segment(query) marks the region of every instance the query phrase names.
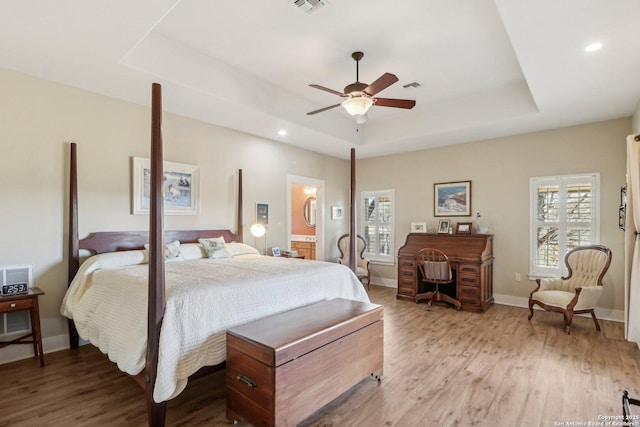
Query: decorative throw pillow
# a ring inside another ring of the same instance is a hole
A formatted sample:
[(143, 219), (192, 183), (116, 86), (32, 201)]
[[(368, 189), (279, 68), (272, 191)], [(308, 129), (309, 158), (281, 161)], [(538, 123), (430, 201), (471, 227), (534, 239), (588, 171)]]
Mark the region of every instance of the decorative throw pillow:
[[(165, 262), (181, 261), (184, 259), (181, 252), (180, 247), (180, 242), (177, 240), (170, 243), (165, 244), (164, 253), (164, 258)], [(149, 251), (149, 244), (145, 244), (144, 246), (147, 251)]]
[(227, 244), (227, 248), (232, 256), (249, 255), (249, 254), (254, 255), (260, 255), (260, 252), (256, 249), (248, 245), (242, 243), (232, 242)]
[(217, 259), (222, 258), (228, 258), (232, 256), (226, 247), (226, 245), (223, 237), (219, 237), (215, 238), (202, 238), (198, 240), (203, 246), (209, 258)]

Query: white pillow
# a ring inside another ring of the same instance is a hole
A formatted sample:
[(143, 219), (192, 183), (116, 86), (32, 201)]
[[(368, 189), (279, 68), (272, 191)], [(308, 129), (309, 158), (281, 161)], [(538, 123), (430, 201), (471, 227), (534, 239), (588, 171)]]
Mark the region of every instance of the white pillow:
[(181, 243), (180, 248), (182, 255), (185, 260), (201, 259), (207, 256), (202, 245), (198, 243)]
[(197, 239), (202, 245), (208, 257), (214, 259), (224, 258), (228, 258), (232, 256), (232, 255), (227, 248), (223, 237), (218, 237), (214, 238), (203, 238)]
[[(180, 246), (180, 242), (177, 240), (173, 241), (173, 242), (165, 244), (164, 253), (164, 259), (165, 263), (184, 260), (181, 251)], [(149, 244), (145, 244), (144, 246), (147, 251), (149, 251)]]
[(260, 255), (260, 252), (256, 249), (248, 245), (241, 243), (233, 242), (226, 245), (228, 250), (232, 256), (244, 255), (249, 254)]

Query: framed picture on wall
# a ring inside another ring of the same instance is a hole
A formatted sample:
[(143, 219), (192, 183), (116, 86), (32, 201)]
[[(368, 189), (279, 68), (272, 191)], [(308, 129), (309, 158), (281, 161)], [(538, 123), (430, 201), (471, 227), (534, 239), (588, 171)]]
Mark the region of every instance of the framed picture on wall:
[(268, 204), (262, 203), (257, 203), (256, 206), (256, 222), (259, 224), (268, 224), (269, 218), (269, 208)]
[(438, 183), (434, 184), (434, 216), (445, 216), (449, 217), (454, 216), (471, 216), (471, 181), (460, 181), (458, 182)]
[[(164, 205), (164, 212), (168, 215), (198, 215), (200, 210), (199, 191), (199, 166), (168, 162), (163, 162), (164, 183), (163, 187)], [(151, 170), (150, 159), (134, 157), (132, 171), (132, 208), (133, 214), (149, 214)]]
[(342, 220), (344, 217), (344, 207), (342, 206), (332, 206), (331, 215), (331, 219), (334, 220)]

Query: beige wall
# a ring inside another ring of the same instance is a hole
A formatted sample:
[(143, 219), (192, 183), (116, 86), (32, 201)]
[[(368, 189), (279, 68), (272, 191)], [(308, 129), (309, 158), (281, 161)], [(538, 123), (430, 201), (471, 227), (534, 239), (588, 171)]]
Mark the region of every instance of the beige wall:
[(632, 133), (640, 133), (640, 102), (639, 102), (632, 118)]
[[(57, 312), (67, 284), (66, 258), (68, 183), (68, 141), (78, 143), (79, 172), (80, 230), (82, 235), (98, 230), (135, 230), (148, 228), (148, 217), (130, 214), (131, 156), (148, 157), (150, 108), (121, 101), (0, 69), (0, 130), (2, 197), (0, 204), (0, 265), (34, 264), (35, 284), (46, 292), (40, 303), (46, 350), (66, 347), (66, 322)], [(358, 161), (358, 191), (394, 188), (396, 196), (396, 251), (403, 243), (411, 221), (437, 222), (432, 215), (433, 182), (472, 180), (473, 213), (482, 212), (482, 220), (495, 236), (495, 294), (526, 298), (533, 284), (525, 280), (528, 264), (528, 177), (579, 172), (600, 172), (602, 188), (602, 243), (611, 247), (615, 255), (600, 305), (621, 310), (624, 298), (622, 284), (622, 233), (617, 230), (617, 209), (620, 185), (624, 182), (625, 156), (625, 137), (631, 129), (631, 120), (626, 119)], [(254, 244), (247, 227), (254, 222), (256, 201), (270, 204), (269, 246), (286, 247), (286, 174), (322, 179), (326, 182), (324, 216), (329, 219), (331, 205), (349, 206), (349, 162), (167, 113), (164, 115), (165, 160), (201, 166), (201, 213), (197, 216), (167, 216), (166, 229), (235, 228), (235, 182), (238, 168), (244, 169), (245, 241)], [(325, 222), (325, 255), (330, 261), (337, 256), (336, 238), (347, 230), (349, 220)], [(373, 265), (374, 282), (395, 283), (396, 268)], [(0, 351), (0, 363), (7, 360), (15, 347), (28, 353), (28, 346), (12, 346)], [(523, 273), (523, 282), (514, 282), (515, 272)], [(165, 97), (166, 110), (171, 100)]]
[[(567, 174), (583, 172), (599, 172), (601, 180), (601, 243), (610, 247), (613, 252), (613, 261), (605, 280), (605, 289), (598, 306), (622, 311), (624, 302), (623, 279), (623, 234), (617, 227), (617, 210), (620, 186), (624, 184), (626, 159), (625, 139), (631, 128), (630, 118), (514, 136), (440, 148), (362, 160), (358, 162), (358, 191), (394, 188), (396, 197), (395, 250), (403, 245), (412, 221), (425, 221), (434, 228), (438, 219), (433, 217), (433, 183), (472, 180), (472, 217), (452, 218), (452, 223), (469, 220), (487, 225), (495, 236), (494, 294), (520, 298), (527, 297), (535, 283), (527, 280), (529, 244), (529, 177)], [(397, 275), (396, 266), (373, 265), (372, 283), (395, 282)], [(515, 282), (515, 273), (522, 273), (522, 282)], [(482, 218), (475, 218), (479, 211)]]
[[(148, 216), (131, 215), (130, 190), (132, 156), (149, 157), (150, 111), (148, 107), (132, 104), (0, 69), (0, 151), (2, 158), (0, 173), (3, 195), (0, 204), (0, 265), (34, 264), (35, 284), (47, 293), (41, 300), (42, 324), (46, 347), (50, 350), (66, 345), (66, 322), (58, 313), (67, 282), (66, 256), (68, 185), (68, 142), (77, 142), (78, 150), (79, 223), (81, 236), (97, 230), (135, 230), (148, 228)], [(289, 174), (326, 180), (325, 217), (329, 218), (331, 204), (347, 205), (349, 188), (349, 165), (347, 161), (326, 156), (171, 114), (163, 114), (164, 152), (165, 160), (201, 166), (201, 213), (197, 216), (166, 216), (165, 229), (235, 228), (236, 181), (238, 168), (243, 168), (245, 242), (255, 244), (247, 228), (255, 221), (255, 202), (270, 204), (269, 245), (286, 248), (286, 179)], [(326, 221), (326, 258), (338, 256), (333, 237), (345, 233), (347, 222)], [(28, 346), (12, 346), (0, 352), (0, 362), (7, 359), (8, 353), (19, 347), (28, 352)], [(170, 108), (170, 97), (164, 96), (165, 109)], [(255, 243), (262, 250), (262, 240)]]

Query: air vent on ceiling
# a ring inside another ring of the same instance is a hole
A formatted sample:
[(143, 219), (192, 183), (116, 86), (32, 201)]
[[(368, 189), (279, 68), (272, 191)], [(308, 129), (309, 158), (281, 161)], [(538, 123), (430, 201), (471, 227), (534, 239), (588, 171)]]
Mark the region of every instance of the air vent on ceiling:
[(407, 88), (405, 89), (412, 88), (417, 88), (421, 86), (420, 83), (414, 81), (414, 82), (403, 85), (403, 88)]
[(294, 5), (301, 10), (308, 14), (314, 13), (315, 12), (328, 3), (327, 0), (291, 0), (290, 3)]

